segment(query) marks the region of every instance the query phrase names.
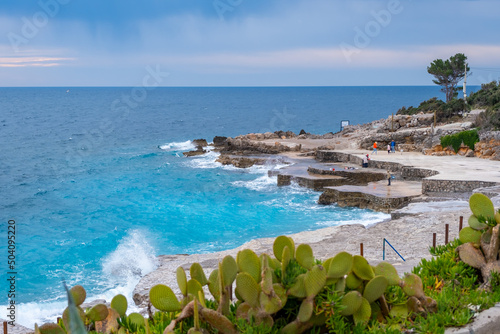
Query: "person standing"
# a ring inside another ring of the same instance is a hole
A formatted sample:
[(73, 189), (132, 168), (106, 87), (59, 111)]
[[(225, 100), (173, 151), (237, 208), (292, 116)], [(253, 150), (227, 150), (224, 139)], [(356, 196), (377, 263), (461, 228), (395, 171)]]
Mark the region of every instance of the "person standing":
[(395, 142), (393, 139), (390, 144), (392, 153), (395, 153)]
[(389, 143), (387, 146), (387, 151), (389, 155), (391, 152), (391, 147)]
[(373, 145), (373, 149), (372, 154), (377, 154), (377, 142), (375, 141)]
[(368, 166), (369, 156), (367, 153), (366, 156), (363, 157), (362, 167), (365, 168), (369, 167)]
[(387, 170), (387, 174), (388, 186), (392, 185), (391, 184), (391, 180), (392, 176), (390, 170)]

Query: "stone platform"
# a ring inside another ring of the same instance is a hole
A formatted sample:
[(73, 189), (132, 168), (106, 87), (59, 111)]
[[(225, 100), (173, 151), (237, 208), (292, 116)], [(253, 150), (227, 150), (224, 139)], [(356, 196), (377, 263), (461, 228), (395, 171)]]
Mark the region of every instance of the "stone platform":
[(319, 204), (328, 204), (337, 203), (339, 207), (352, 206), (390, 213), (394, 210), (401, 208), (408, 204), (412, 199), (421, 195), (422, 183), (417, 181), (393, 181), (389, 187), (387, 184), (387, 180), (372, 182), (365, 186), (357, 186), (347, 185), (335, 187), (326, 187), (319, 199)]

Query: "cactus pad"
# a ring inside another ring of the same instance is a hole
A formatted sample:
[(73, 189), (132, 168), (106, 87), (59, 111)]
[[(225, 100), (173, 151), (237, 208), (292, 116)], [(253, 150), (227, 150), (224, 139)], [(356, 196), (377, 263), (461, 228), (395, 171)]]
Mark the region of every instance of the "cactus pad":
[(479, 243), (481, 239), (481, 232), (474, 229), (470, 227), (464, 227), (459, 233), (459, 238), (462, 243), (468, 243), (470, 242), (475, 243)]
[(245, 272), (249, 273), (256, 282), (260, 282), (261, 276), (261, 263), (260, 259), (256, 254), (256, 253), (249, 249), (245, 249), (237, 253), (236, 261), (240, 272)]
[(224, 287), (231, 286), (234, 281), (236, 277), (238, 269), (235, 259), (231, 256), (227, 255), (223, 260), (221, 265), (222, 273), (222, 279)]
[(306, 274), (304, 280), (307, 296), (314, 296), (318, 294), (324, 287), (326, 282), (326, 273), (324, 269), (321, 265), (316, 265), (310, 270)]
[(346, 307), (341, 311), (341, 315), (348, 316), (354, 314), (361, 306), (363, 298), (361, 294), (357, 291), (351, 291), (344, 295), (342, 299), (341, 304)]
[(349, 273), (346, 279), (346, 287), (352, 290), (356, 289), (361, 285), (363, 281), (357, 277), (353, 272)]
[(286, 304), (287, 300), (287, 294), (285, 289), (281, 284), (277, 283), (273, 284), (274, 293), (280, 298), (283, 306)]
[(149, 293), (150, 300), (153, 306), (157, 309), (164, 312), (173, 312), (181, 310), (181, 305), (177, 298), (173, 292), (169, 287), (162, 284), (159, 284), (153, 287), (152, 287)]
[(327, 276), (331, 278), (338, 278), (342, 277), (350, 272), (353, 264), (353, 259), (352, 255), (346, 252), (340, 252), (334, 257), (332, 259), (329, 265), (328, 272)]
[(485, 224), (480, 222), (479, 221), (475, 215), (471, 215), (468, 220), (468, 222), (469, 226), (475, 230), (482, 230), (488, 227), (489, 226)]
[(404, 292), (410, 297), (414, 296), (418, 298), (424, 297), (425, 295), (423, 291), (423, 285), (421, 280), (420, 277), (414, 274), (406, 274), (403, 279), (403, 285), (402, 287)]
[(374, 267), (374, 272), (376, 276), (383, 276), (388, 280), (388, 284), (392, 286), (395, 285), (399, 285), (400, 279), (399, 275), (398, 275), (397, 271), (393, 265), (387, 262), (381, 262)]
[(103, 304), (98, 304), (93, 307), (87, 312), (87, 317), (91, 320), (95, 322), (105, 320), (108, 315), (109, 314), (107, 306)]
[(128, 307), (128, 303), (126, 298), (123, 294), (119, 294), (115, 296), (114, 296), (111, 302), (111, 308), (118, 312), (121, 318), (125, 315)]
[(280, 267), (280, 264), (277, 260), (276, 262), (267, 254), (264, 253), (260, 255), (260, 260), (261, 264), (267, 261), (267, 263), (270, 268), (274, 270)]
[(188, 295), (192, 295), (193, 297), (201, 302), (199, 293), (200, 292), (201, 292), (203, 296), (203, 288), (201, 284), (195, 279), (190, 279), (187, 284), (188, 290)]
[(261, 289), (257, 282), (253, 279), (251, 275), (245, 272), (242, 272), (237, 275), (236, 280), (236, 288), (239, 294), (243, 299), (246, 302), (252, 307), (254, 308), (258, 307), (259, 303), (259, 296)]
[(240, 319), (248, 319), (248, 313), (251, 308), (251, 307), (248, 303), (244, 302), (238, 305), (236, 312), (236, 317)]
[(183, 296), (187, 296), (187, 277), (185, 271), (182, 267), (178, 267), (176, 271), (176, 277), (179, 289), (180, 289), (181, 293)]
[(301, 244), (297, 247), (296, 252), (296, 259), (299, 264), (303, 267), (309, 270), (313, 267), (314, 263), (314, 258), (313, 251), (310, 245), (306, 244)]
[(196, 280), (203, 286), (207, 284), (209, 282), (208, 281), (202, 267), (199, 263), (193, 263), (190, 268), (190, 273), (191, 279), (195, 279)]
[(343, 278), (338, 279), (337, 283), (335, 285), (335, 291), (339, 291), (341, 292), (345, 290), (346, 284), (346, 278), (342, 277)]
[(352, 269), (355, 274), (360, 278), (364, 280), (369, 280), (374, 279), (375, 275), (371, 266), (370, 266), (365, 258), (359, 255), (355, 255), (353, 258), (353, 264)]
[(219, 302), (220, 300), (220, 296), (219, 277), (219, 273), (218, 269), (216, 269), (211, 272), (208, 282), (209, 280), (208, 287), (210, 292), (216, 301)]
[(76, 306), (79, 306), (85, 301), (86, 297), (86, 292), (82, 285), (76, 285), (70, 289), (70, 292), (72, 296)]
[(330, 265), (333, 259), (334, 258), (329, 258), (322, 263), (324, 264), (322, 264), (326, 271), (328, 273)]
[(48, 323), (43, 325), (38, 328), (40, 333), (43, 334), (65, 334), (65, 331), (58, 325), (54, 323)]
[(308, 322), (311, 317), (312, 316), (314, 307), (313, 300), (308, 299), (304, 299), (301, 304), (297, 317), (298, 320), (302, 322)]
[(364, 298), (362, 298), (361, 306), (359, 308), (353, 315), (354, 322), (356, 325), (361, 323), (362, 324), (367, 324), (371, 317), (371, 307), (369, 302)]
[(281, 265), (282, 277), (282, 281), (285, 277), (286, 273), (286, 269), (290, 262), (291, 257), (290, 252), (290, 250), (288, 246), (286, 246), (283, 248), (283, 252), (281, 258)]
[(144, 327), (145, 323), (145, 319), (144, 318), (141, 314), (137, 313), (133, 312), (135, 313), (132, 313), (127, 317), (130, 323), (134, 324), (138, 327)]
[(289, 247), (291, 259), (292, 258), (294, 257), (295, 247), (294, 243), (292, 239), (286, 236), (280, 236), (275, 239), (275, 240), (273, 244), (273, 252), (275, 257), (281, 262), (282, 260), (283, 249), (287, 246)]
[(457, 251), (461, 260), (470, 266), (479, 269), (483, 267), (486, 263), (483, 253), (478, 249), (474, 247), (471, 243), (463, 244), (456, 248)]
[(305, 298), (307, 295), (307, 293), (304, 281), (305, 277), (306, 274), (302, 274), (298, 276), (297, 276), (296, 280), (293, 286), (288, 290), (288, 294), (298, 298)]
[(373, 303), (375, 301), (383, 295), (389, 283), (386, 277), (382, 276), (376, 276), (366, 284), (364, 291), (363, 296), (369, 303)]
[(268, 314), (273, 314), (279, 311), (284, 305), (279, 297), (275, 295), (273, 296), (268, 295), (262, 291), (261, 292), (259, 298), (260, 307)]
[(486, 195), (479, 193), (475, 193), (470, 197), (469, 201), (469, 205), (471, 210), (476, 217), (482, 216), (486, 218), (493, 218), (495, 214), (494, 207), (492, 202)]
[(409, 312), (406, 304), (402, 305), (394, 305), (391, 309), (389, 313), (389, 314), (391, 317), (402, 318), (407, 318)]
[[(70, 329), (70, 319), (71, 315), (70, 314), (68, 306), (64, 311), (62, 316), (63, 322), (64, 325), (66, 329)], [(81, 320), (83, 322), (85, 321), (86, 317), (85, 313), (81, 307), (77, 306), (76, 309)], [(68, 330), (68, 334), (70, 331)]]

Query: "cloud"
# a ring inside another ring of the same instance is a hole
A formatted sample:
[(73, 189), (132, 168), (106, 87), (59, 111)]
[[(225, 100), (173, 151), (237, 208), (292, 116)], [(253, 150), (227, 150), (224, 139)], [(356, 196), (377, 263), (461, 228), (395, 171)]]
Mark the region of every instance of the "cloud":
[(40, 57), (0, 57), (0, 67), (49, 67), (60, 66), (67, 62), (73, 60), (70, 58), (62, 58)]
[(188, 67), (225, 69), (249, 70), (290, 68), (295, 69), (334, 69), (357, 68), (391, 69), (398, 68), (421, 68), (426, 66), (436, 58), (447, 58), (459, 52), (464, 53), (468, 56), (469, 62), (482, 66), (496, 63), (496, 55), (500, 54), (500, 46), (492, 45), (451, 45), (437, 46), (432, 45), (428, 46), (417, 46), (401, 48), (367, 49), (358, 49), (356, 53), (352, 55), (350, 62), (340, 47), (322, 48), (306, 48), (282, 50), (266, 52), (222, 53), (212, 53), (197, 55), (166, 56), (157, 58), (149, 58), (150, 62), (166, 64), (174, 68), (179, 66)]

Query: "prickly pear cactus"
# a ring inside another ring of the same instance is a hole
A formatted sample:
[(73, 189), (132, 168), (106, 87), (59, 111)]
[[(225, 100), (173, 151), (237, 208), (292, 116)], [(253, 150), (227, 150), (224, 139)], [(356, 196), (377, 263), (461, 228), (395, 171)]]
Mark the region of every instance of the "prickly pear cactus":
[[(274, 258), (266, 254), (259, 255), (248, 249), (240, 251), (235, 259), (229, 255), (225, 257), (207, 279), (201, 265), (196, 263), (191, 266), (189, 281), (183, 268), (177, 269), (177, 281), (185, 302), (179, 301), (171, 289), (159, 283), (150, 290), (150, 301), (154, 307), (164, 312), (179, 312), (167, 327), (163, 333), (174, 333), (181, 322), (185, 319), (195, 317), (195, 326), (188, 331), (192, 333), (204, 333), (204, 329), (198, 324), (205, 322), (221, 333), (236, 334), (237, 330), (230, 320), (230, 304), (234, 294), (237, 298), (236, 318), (248, 322), (250, 327), (254, 325), (272, 327), (284, 307), (289, 304), (287, 312), (294, 308), (295, 319), (282, 328), (280, 332), (298, 334), (308, 331), (314, 326), (324, 326), (328, 315), (318, 312), (320, 295), (328, 291), (336, 294), (341, 308), (340, 315), (351, 318), (351, 323), (360, 324), (367, 324), (371, 317), (382, 318), (392, 316), (406, 317), (410, 312), (428, 311), (427, 306), (435, 302), (423, 293), (422, 284), (418, 276), (411, 274), (402, 279), (398, 275), (396, 270), (390, 263), (382, 262), (373, 268), (364, 257), (341, 252), (321, 263), (314, 258), (313, 250), (309, 245), (301, 244), (296, 248), (293, 240), (286, 236), (276, 237), (273, 247)], [(408, 305), (391, 305), (386, 302), (385, 296), (388, 286), (400, 286), (407, 294), (409, 298)], [(217, 310), (206, 308), (203, 287), (206, 283), (217, 304)]]
[(126, 297), (121, 294), (114, 296), (111, 302), (111, 308), (118, 312), (121, 318), (125, 315), (128, 307), (128, 303)]
[(457, 251), (462, 261), (475, 268), (480, 269), (483, 279), (482, 289), (489, 290), (491, 287), (489, 282), (493, 271), (500, 272), (499, 250), (500, 246), (500, 209), (496, 213), (493, 204), (489, 198), (483, 194), (477, 193), (471, 196), (469, 200), (470, 208), (473, 214), (468, 221), (469, 227), (463, 228), (460, 232), (459, 239), (463, 244), (457, 247)]

